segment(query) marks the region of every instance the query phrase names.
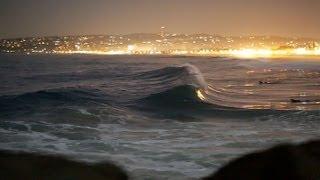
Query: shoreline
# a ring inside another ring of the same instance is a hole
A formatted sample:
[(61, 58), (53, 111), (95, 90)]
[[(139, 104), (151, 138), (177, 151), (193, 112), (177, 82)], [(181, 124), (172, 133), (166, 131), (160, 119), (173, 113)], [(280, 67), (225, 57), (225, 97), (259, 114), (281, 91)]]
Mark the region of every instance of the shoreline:
[(276, 60), (278, 59), (283, 60), (284, 58), (288, 58), (291, 60), (305, 58), (309, 58), (305, 60), (320, 60), (320, 56), (318, 55), (285, 55), (281, 56), (261, 57), (239, 57), (230, 55), (220, 55), (222, 56), (214, 55), (208, 55), (188, 54), (184, 55), (166, 54), (109, 54), (89, 53), (28, 53), (4, 52), (0, 52), (0, 54), (5, 55), (18, 55), (35, 56), (40, 55), (38, 56), (46, 55), (50, 55), (69, 56), (73, 55), (92, 56), (100, 56), (113, 57), (111, 56), (118, 57), (143, 57), (172, 58), (190, 58), (194, 57), (199, 58), (222, 58), (239, 59), (251, 60), (259, 59), (263, 59)]

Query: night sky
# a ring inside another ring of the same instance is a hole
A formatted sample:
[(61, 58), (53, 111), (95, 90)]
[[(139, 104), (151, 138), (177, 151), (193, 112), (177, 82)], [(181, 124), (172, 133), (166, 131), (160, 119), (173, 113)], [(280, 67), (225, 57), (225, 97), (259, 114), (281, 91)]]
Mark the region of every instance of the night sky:
[(0, 0), (0, 38), (8, 38), (32, 36), (68, 35), (89, 34), (122, 34), (142, 32), (158, 32), (161, 26), (166, 26), (168, 30), (173, 33), (206, 33), (226, 35), (274, 35), (289, 36), (320, 37), (320, 0)]

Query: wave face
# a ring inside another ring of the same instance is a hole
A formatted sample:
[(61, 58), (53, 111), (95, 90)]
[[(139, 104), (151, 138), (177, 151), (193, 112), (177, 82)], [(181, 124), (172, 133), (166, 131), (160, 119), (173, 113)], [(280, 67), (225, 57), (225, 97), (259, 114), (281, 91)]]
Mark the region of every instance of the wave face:
[(145, 102), (156, 105), (160, 106), (173, 105), (171, 106), (196, 103), (200, 104), (205, 97), (200, 93), (207, 90), (208, 86), (203, 76), (198, 68), (190, 64), (185, 64), (185, 65), (173, 67), (167, 67), (160, 69), (142, 73), (137, 76), (143, 79), (152, 83), (157, 82), (156, 88), (148, 96), (143, 98), (138, 101), (138, 103)]
[(197, 92), (200, 90), (194, 86), (190, 85), (185, 85), (183, 86), (179, 86), (171, 89), (167, 91), (151, 95), (149, 97), (145, 98), (144, 99), (144, 100), (153, 102), (156, 104), (161, 105), (159, 104), (169, 105), (173, 103), (199, 103), (202, 101), (201, 100), (197, 94)]
[(238, 155), (283, 142), (298, 142), (319, 136), (320, 118), (320, 65), (319, 61), (294, 60), (280, 59), (276, 60), (258, 59), (253, 60), (220, 58), (120, 56), (34, 56), (0, 55), (0, 148), (68, 155), (73, 159), (94, 162), (111, 159), (123, 166), (136, 179), (195, 179), (203, 177)]

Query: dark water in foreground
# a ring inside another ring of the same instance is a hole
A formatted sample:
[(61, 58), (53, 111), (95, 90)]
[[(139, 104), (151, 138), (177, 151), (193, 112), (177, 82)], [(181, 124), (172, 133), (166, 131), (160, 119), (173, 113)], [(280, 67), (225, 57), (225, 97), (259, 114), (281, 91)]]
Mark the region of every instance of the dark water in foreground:
[(297, 142), (320, 137), (320, 61), (289, 60), (239, 60), (223, 58), (171, 57), (89, 56), (40, 56), (0, 55), (0, 149), (7, 149), (64, 154), (73, 158), (89, 161), (112, 160), (125, 168), (135, 179), (189, 179), (202, 177), (216, 170), (229, 160), (242, 154), (284, 142)]

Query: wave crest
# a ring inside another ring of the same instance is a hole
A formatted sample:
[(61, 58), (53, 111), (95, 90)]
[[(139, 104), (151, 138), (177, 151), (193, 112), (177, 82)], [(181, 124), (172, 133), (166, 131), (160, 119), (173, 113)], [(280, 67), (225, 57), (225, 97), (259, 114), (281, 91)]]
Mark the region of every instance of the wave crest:
[[(143, 73), (138, 74), (137, 78), (152, 81), (157, 81), (161, 82), (164, 86), (168, 85), (169, 80), (173, 86), (189, 85), (194, 86), (201, 89), (207, 89), (208, 86), (203, 75), (199, 69), (195, 66), (190, 64), (183, 64), (185, 65), (177, 66), (173, 66), (146, 72), (141, 72)], [(168, 88), (168, 89), (172, 88), (172, 86)]]

